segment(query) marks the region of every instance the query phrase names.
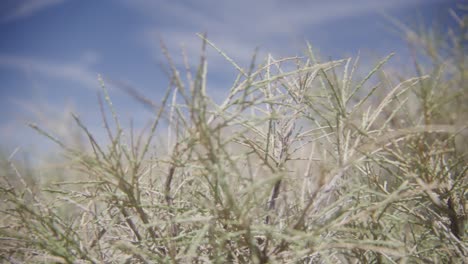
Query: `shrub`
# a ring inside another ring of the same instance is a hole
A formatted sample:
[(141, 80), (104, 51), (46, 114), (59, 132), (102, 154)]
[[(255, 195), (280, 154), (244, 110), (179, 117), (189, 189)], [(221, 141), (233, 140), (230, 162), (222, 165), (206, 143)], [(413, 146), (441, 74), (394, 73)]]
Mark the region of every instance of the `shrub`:
[[(73, 117), (89, 141), (89, 150), (72, 148), (34, 124), (32, 127), (62, 147), (71, 166), (61, 171), (65, 180), (39, 187), (33, 186), (9, 158), (1, 179), (2, 214), (0, 232), (0, 257), (12, 263), (26, 262), (49, 263), (286, 263), (414, 263), (461, 263), (467, 256), (466, 223), (467, 167), (465, 159), (467, 138), (466, 109), (466, 18), (458, 18), (460, 32), (452, 34), (452, 42), (443, 42), (444, 52), (431, 44), (440, 42), (425, 37), (435, 34), (409, 34), (421, 50), (428, 52), (433, 67), (427, 71), (415, 60), (419, 76), (407, 79), (394, 86), (382, 68), (392, 55), (379, 62), (365, 78), (356, 79), (357, 58), (323, 62), (316, 59), (310, 46), (303, 57), (276, 59), (269, 55), (262, 64), (255, 66), (255, 56), (249, 69), (243, 69), (222, 52), (238, 71), (239, 75), (225, 100), (217, 105), (208, 94), (206, 84), (207, 66), (204, 54), (207, 45), (217, 48), (204, 37), (200, 64), (194, 72), (186, 65), (186, 79), (182, 77), (163, 45), (170, 68), (170, 85), (158, 107), (149, 130), (138, 135), (122, 128), (104, 84), (101, 80), (105, 103), (112, 113), (113, 126), (103, 110), (103, 119), (110, 142), (106, 147), (98, 141), (78, 117)], [(155, 106), (134, 91), (130, 92), (143, 103)], [(371, 78), (381, 72), (381, 82), (374, 84)], [(75, 173), (72, 181), (65, 176), (70, 173)], [(380, 97), (377, 90), (388, 91)], [(165, 143), (154, 143), (156, 137)]]

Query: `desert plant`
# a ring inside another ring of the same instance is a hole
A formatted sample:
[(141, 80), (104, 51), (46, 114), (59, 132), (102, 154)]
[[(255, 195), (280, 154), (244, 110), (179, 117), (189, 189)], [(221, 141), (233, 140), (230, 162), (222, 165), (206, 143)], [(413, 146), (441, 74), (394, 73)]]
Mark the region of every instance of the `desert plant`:
[[(73, 170), (81, 176), (72, 181), (55, 182), (33, 191), (19, 169), (1, 178), (1, 258), (12, 263), (24, 262), (91, 263), (312, 263), (434, 263), (463, 262), (468, 253), (466, 238), (466, 150), (456, 143), (466, 141), (466, 123), (461, 121), (466, 112), (461, 111), (463, 104), (451, 103), (468, 94), (464, 82), (466, 60), (451, 60), (452, 52), (443, 63), (449, 71), (443, 71), (441, 65), (427, 75), (419, 69), (419, 76), (403, 80), (394, 86), (388, 78), (377, 84), (370, 82), (374, 75), (385, 76), (383, 66), (393, 55), (384, 58), (363, 78), (356, 77), (358, 60), (348, 59), (324, 62), (318, 61), (309, 44), (303, 57), (276, 59), (269, 55), (257, 66), (255, 55), (248, 70), (243, 68), (201, 34), (203, 45), (198, 67), (194, 70), (186, 60), (184, 78), (163, 44), (162, 49), (168, 61), (170, 84), (158, 107), (129, 87), (130, 94), (155, 110), (154, 119), (146, 130), (137, 135), (122, 127), (104, 83), (101, 79), (104, 102), (100, 101), (102, 116), (110, 143), (107, 147), (97, 140), (78, 116), (72, 116), (89, 142), (89, 149), (71, 147), (36, 125), (31, 126), (60, 146), (72, 164), (63, 173)], [(214, 48), (236, 68), (239, 74), (224, 101), (217, 103), (208, 95), (206, 84), (208, 70), (205, 53), (208, 45)], [(104, 107), (111, 109), (113, 126), (106, 115)], [(375, 93), (380, 89), (388, 91), (382, 98)], [(465, 49), (462, 40), (453, 49)], [(450, 100), (436, 93), (441, 88)], [(455, 115), (449, 123), (443, 116)], [(466, 38), (466, 33), (452, 36)]]

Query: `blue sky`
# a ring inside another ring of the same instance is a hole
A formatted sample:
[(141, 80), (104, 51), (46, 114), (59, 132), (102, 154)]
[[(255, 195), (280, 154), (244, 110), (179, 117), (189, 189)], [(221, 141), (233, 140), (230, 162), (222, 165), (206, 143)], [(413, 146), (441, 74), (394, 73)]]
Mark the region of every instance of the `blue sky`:
[[(158, 101), (168, 83), (160, 65), (164, 63), (159, 44), (160, 37), (164, 39), (177, 63), (181, 62), (180, 50), (183, 43), (189, 57), (193, 62), (197, 61), (201, 43), (195, 34), (199, 32), (206, 32), (209, 38), (241, 65), (247, 66), (255, 48), (260, 47), (260, 56), (270, 52), (277, 57), (301, 54), (307, 40), (326, 58), (343, 58), (356, 55), (360, 52), (368, 55), (368, 59), (382, 57), (394, 51), (401, 56), (395, 60), (403, 61), (406, 55), (405, 44), (394, 30), (394, 26), (381, 14), (387, 14), (406, 23), (415, 23), (419, 15), (427, 22), (458, 2), (451, 0), (301, 0), (294, 1), (258, 0), (215, 1), (211, 0), (173, 1), (147, 0), (1, 0), (0, 5), (0, 116), (0, 144), (10, 149), (16, 146), (29, 146), (45, 140), (24, 125), (31, 121), (60, 134), (67, 133), (67, 128), (59, 126), (57, 122), (70, 120), (70, 111), (78, 113), (94, 132), (103, 134), (96, 94), (99, 89), (98, 73), (106, 78), (131, 85), (154, 101)], [(222, 57), (211, 50), (208, 55), (209, 84), (215, 96), (222, 96), (235, 76), (233, 69)], [(150, 119), (152, 113), (133, 100), (121, 90), (110, 87), (111, 95), (124, 124), (132, 117), (138, 124)]]

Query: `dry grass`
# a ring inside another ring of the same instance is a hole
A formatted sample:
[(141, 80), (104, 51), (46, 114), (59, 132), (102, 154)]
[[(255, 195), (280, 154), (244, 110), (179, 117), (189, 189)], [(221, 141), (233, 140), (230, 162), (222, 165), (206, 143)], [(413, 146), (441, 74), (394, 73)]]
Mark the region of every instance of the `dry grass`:
[[(268, 56), (261, 65), (243, 69), (221, 52), (240, 73), (223, 103), (215, 104), (206, 91), (207, 66), (204, 54), (207, 45), (215, 46), (203, 37), (202, 55), (197, 70), (186, 66), (184, 78), (163, 46), (170, 68), (170, 86), (155, 112), (155, 117), (147, 133), (135, 134), (122, 128), (103, 82), (104, 106), (110, 109), (112, 118), (102, 115), (111, 144), (101, 146), (77, 116), (73, 117), (88, 140), (89, 150), (69, 147), (38, 126), (31, 126), (62, 147), (70, 163), (59, 172), (61, 181), (40, 185), (34, 184), (34, 178), (6, 157), (1, 180), (0, 256), (4, 262), (17, 263), (462, 263), (468, 254), (466, 231), (467, 166), (466, 162), (467, 116), (466, 55), (466, 17), (459, 18), (460, 26), (445, 43), (426, 38), (432, 34), (409, 34), (420, 50), (426, 51), (434, 66), (427, 70), (415, 62), (419, 76), (406, 79), (395, 85), (382, 68), (391, 55), (383, 60), (364, 78), (356, 79), (357, 60), (317, 61), (310, 47), (303, 57), (278, 59)], [(381, 82), (372, 87), (368, 82), (371, 77), (380, 74)], [(132, 95), (146, 104), (154, 105), (133, 91)], [(161, 126), (167, 126), (169, 132), (163, 136)], [(164, 138), (165, 144), (155, 143), (156, 138)], [(442, 48), (427, 44), (444, 43)], [(378, 90), (388, 91), (382, 97)]]

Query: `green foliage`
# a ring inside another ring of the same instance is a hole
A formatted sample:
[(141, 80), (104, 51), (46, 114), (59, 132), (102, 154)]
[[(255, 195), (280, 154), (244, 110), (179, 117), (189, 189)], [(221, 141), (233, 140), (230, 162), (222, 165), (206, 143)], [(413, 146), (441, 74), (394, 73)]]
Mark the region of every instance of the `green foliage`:
[[(468, 256), (466, 228), (467, 171), (466, 156), (467, 129), (466, 42), (467, 17), (459, 17), (459, 31), (444, 42), (426, 37), (436, 35), (408, 33), (431, 60), (433, 67), (426, 69), (415, 60), (418, 76), (403, 80), (395, 86), (382, 69), (391, 56), (384, 59), (364, 78), (356, 80), (357, 60), (349, 59), (321, 62), (316, 59), (310, 46), (303, 57), (276, 59), (269, 55), (262, 64), (255, 66), (255, 56), (249, 69), (243, 69), (204, 37), (199, 67), (193, 70), (187, 64), (185, 80), (163, 45), (170, 68), (170, 85), (162, 100), (149, 129), (137, 136), (122, 128), (105, 86), (101, 80), (106, 105), (112, 113), (113, 127), (102, 110), (110, 145), (102, 146), (77, 116), (73, 116), (89, 143), (89, 149), (70, 147), (35, 124), (31, 127), (60, 145), (69, 161), (69, 166), (61, 171), (63, 180), (38, 186), (8, 158), (4, 158), (1, 181), (0, 258), (11, 263), (331, 263), (462, 263)], [(208, 94), (206, 85), (207, 71), (205, 45), (214, 46), (240, 73), (224, 101), (217, 105)], [(372, 87), (369, 80), (379, 73), (382, 81)], [(155, 143), (155, 138), (162, 139), (166, 144)], [(441, 52), (435, 43), (444, 43)], [(377, 95), (380, 90), (387, 91), (384, 96)]]

